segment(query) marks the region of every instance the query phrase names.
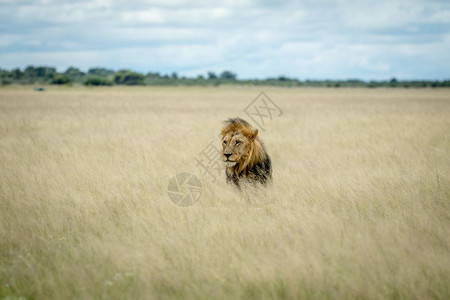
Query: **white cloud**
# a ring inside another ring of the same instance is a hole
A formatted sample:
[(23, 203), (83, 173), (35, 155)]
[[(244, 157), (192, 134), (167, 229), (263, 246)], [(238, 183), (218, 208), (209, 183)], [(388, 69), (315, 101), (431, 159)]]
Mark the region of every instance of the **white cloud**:
[(143, 24), (141, 23), (148, 24), (161, 24), (166, 22), (166, 19), (160, 9), (151, 9), (153, 10), (139, 11), (132, 11), (122, 12), (120, 15), (120, 20), (125, 23), (128, 24), (134, 24), (138, 23)]
[(75, 65), (84, 68), (101, 65), (116, 68), (129, 68), (141, 71), (176, 71), (191, 75), (199, 71), (231, 69), (243, 77), (260, 77), (284, 75), (305, 78), (338, 78), (361, 77), (366, 79), (388, 77), (399, 74), (412, 77), (448, 78), (450, 69), (448, 53), (449, 43), (450, 4), (444, 2), (420, 0), (404, 1), (397, 0), (361, 1), (307, 1), (231, 0), (218, 3), (204, 0), (192, 1), (183, 0), (165, 1), (96, 0), (92, 1), (44, 0), (18, 2), (0, 1), (1, 34), (0, 39), (0, 66), (9, 68), (31, 64), (55, 65), (60, 69)]
[(230, 10), (225, 8), (214, 8), (208, 9), (204, 8), (186, 9), (151, 8), (151, 9), (127, 11), (121, 12), (119, 18), (124, 24), (136, 26), (143, 24), (183, 24), (184, 26), (189, 25), (198, 25), (213, 24), (219, 21), (227, 20), (227, 18), (231, 16)]
[(21, 40), (21, 35), (15, 34), (0, 34), (0, 47), (7, 47), (12, 45), (17, 42)]

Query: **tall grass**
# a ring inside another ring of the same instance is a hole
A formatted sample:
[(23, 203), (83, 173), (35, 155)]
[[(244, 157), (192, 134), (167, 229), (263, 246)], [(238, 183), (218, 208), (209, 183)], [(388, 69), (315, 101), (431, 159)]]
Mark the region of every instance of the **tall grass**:
[[(205, 299), (238, 298), (247, 299), (276, 298), (449, 299), (450, 295), (450, 95), (448, 90), (285, 89), (267, 87), (266, 92), (284, 111), (284, 115), (271, 121), (260, 135), (273, 159), (274, 185), (264, 190), (238, 192), (226, 184), (223, 174), (215, 183), (202, 174), (194, 159), (212, 141), (220, 148), (218, 136), (222, 120), (236, 116), (246, 117), (242, 110), (260, 92), (260, 88), (242, 87), (198, 88), (50, 88), (41, 94), (29, 88), (0, 88), (0, 298), (55, 299), (153, 299), (198, 298)], [(189, 172), (199, 176), (203, 186), (202, 196), (194, 206), (183, 208), (173, 205), (166, 194), (170, 178), (181, 172)]]

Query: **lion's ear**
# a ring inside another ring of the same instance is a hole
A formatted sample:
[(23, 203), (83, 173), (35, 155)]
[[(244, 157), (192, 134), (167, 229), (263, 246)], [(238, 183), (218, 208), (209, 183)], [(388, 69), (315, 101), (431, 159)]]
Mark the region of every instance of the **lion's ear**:
[(255, 129), (252, 133), (251, 138), (250, 136), (251, 140), (255, 140), (258, 134), (258, 129)]

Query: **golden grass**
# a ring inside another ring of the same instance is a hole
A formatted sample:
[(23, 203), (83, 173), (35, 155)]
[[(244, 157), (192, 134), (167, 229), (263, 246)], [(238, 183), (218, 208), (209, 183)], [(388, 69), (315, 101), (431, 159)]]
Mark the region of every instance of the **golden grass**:
[[(0, 298), (71, 299), (162, 299), (185, 298), (217, 299), (226, 298), (274, 298), (449, 299), (450, 293), (450, 90), (306, 89), (263, 88), (284, 111), (284, 115), (271, 121), (260, 135), (272, 157), (274, 168), (274, 183), (272, 187), (255, 195), (251, 191), (237, 192), (225, 183), (224, 175), (215, 182), (200, 173), (194, 159), (212, 139), (220, 147), (218, 135), (224, 119), (237, 116), (246, 117), (242, 110), (260, 92), (260, 88), (240, 87), (203, 88), (50, 88), (45, 92), (34, 92), (31, 87), (0, 88)], [(168, 198), (167, 187), (171, 178), (182, 171), (196, 174), (204, 185), (200, 201), (188, 208), (176, 207)]]

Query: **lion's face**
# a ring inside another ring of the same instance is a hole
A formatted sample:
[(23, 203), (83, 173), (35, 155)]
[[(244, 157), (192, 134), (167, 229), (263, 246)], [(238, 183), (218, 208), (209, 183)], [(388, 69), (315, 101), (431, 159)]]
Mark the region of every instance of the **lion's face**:
[(272, 179), (271, 170), (271, 161), (269, 156), (265, 151), (264, 147), (258, 138), (258, 129), (254, 129), (248, 122), (240, 118), (230, 118), (224, 122), (225, 126), (221, 129), (222, 147), (222, 159), (226, 167), (226, 172), (227, 182), (231, 182), (239, 186), (239, 180), (249, 180), (255, 182), (265, 183)]
[(222, 141), (223, 150), (222, 151), (222, 158), (224, 162), (226, 167), (232, 167), (234, 166), (249, 153), (249, 149), (252, 141), (246, 136), (241, 132), (236, 132), (232, 131), (223, 136)]

